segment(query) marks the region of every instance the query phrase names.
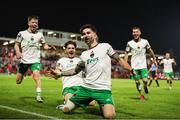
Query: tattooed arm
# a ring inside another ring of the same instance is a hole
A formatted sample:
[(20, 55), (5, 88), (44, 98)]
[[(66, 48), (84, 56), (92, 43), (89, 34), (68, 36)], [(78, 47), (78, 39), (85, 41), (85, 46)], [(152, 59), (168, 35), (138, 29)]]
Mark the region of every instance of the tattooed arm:
[(77, 74), (85, 68), (85, 63), (82, 61), (80, 61), (77, 65), (75, 69), (73, 69), (66, 71), (55, 70), (51, 69), (51, 74), (55, 76), (57, 77), (55, 78), (58, 78), (62, 76), (72, 76)]
[(115, 53), (112, 57), (118, 61), (121, 66), (125, 69), (129, 70), (130, 72), (132, 70), (131, 66), (122, 58), (120, 58), (118, 53)]
[(133, 69), (129, 64), (130, 63), (126, 62), (123, 58), (119, 57), (119, 54), (117, 53), (115, 53), (112, 57), (118, 61), (121, 66), (125, 69), (126, 69), (131, 72), (131, 75), (132, 73), (135, 77), (136, 74)]

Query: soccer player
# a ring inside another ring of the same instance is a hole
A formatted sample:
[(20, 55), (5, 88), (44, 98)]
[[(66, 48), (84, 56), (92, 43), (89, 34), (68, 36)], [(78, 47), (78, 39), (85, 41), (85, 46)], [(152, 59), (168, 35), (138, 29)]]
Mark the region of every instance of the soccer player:
[(165, 57), (160, 63), (160, 65), (163, 64), (164, 68), (163, 70), (165, 75), (165, 77), (167, 81), (167, 83), (169, 84), (169, 88), (171, 91), (172, 87), (172, 79), (174, 78), (173, 69), (173, 65), (176, 65), (176, 63), (174, 59), (175, 58), (171, 58), (170, 53), (166, 53), (165, 56)]
[(136, 74), (137, 75), (133, 78), (135, 79), (136, 87), (140, 95), (140, 100), (144, 100), (144, 93), (141, 87), (140, 79), (142, 78), (144, 85), (144, 89), (145, 93), (148, 93), (147, 83), (148, 81), (148, 72), (146, 58), (146, 51), (147, 49), (154, 60), (156, 62), (155, 54), (154, 53), (148, 41), (149, 40), (144, 39), (140, 37), (141, 35), (141, 31), (139, 27), (133, 27), (132, 29), (132, 33), (133, 39), (128, 42), (125, 51), (125, 58), (124, 56), (125, 61), (128, 61), (128, 53), (132, 52), (130, 53), (132, 54), (131, 59), (131, 67), (135, 70)]
[(115, 109), (112, 95), (111, 90), (112, 85), (111, 82), (111, 61), (110, 56), (114, 58), (116, 60), (126, 69), (127, 69), (133, 73), (134, 73), (133, 69), (131, 68), (129, 64), (119, 57), (119, 54), (115, 52), (111, 46), (107, 43), (98, 43), (98, 39), (97, 30), (94, 26), (90, 24), (86, 24), (81, 27), (80, 30), (81, 33), (83, 38), (89, 47), (89, 49), (83, 52), (82, 53), (80, 57), (81, 61), (77, 64), (76, 68), (68, 71), (59, 71), (51, 70), (52, 74), (59, 76), (65, 76), (74, 75), (78, 73), (82, 70), (84, 70), (86, 75), (85, 79), (79, 90), (75, 95), (70, 98), (62, 109), (64, 113), (68, 113), (75, 109), (77, 106), (86, 107), (89, 103), (90, 101), (95, 100), (98, 102), (103, 113), (104, 118), (108, 118), (111, 119), (115, 118)]
[(36, 98), (37, 102), (43, 102), (43, 101), (41, 97), (41, 88), (40, 71), (40, 67), (41, 69), (40, 62), (40, 44), (42, 44), (45, 50), (52, 48), (46, 44), (43, 34), (40, 32), (38, 32), (38, 16), (33, 15), (28, 17), (28, 29), (23, 31), (20, 31), (17, 36), (14, 47), (15, 47), (16, 55), (17, 59), (20, 59), (20, 62), (17, 75), (16, 84), (21, 84), (22, 81), (25, 74), (29, 67), (33, 72), (33, 78), (35, 82), (36, 86)]
[(153, 78), (154, 79), (157, 85), (158, 88), (159, 86), (159, 84), (157, 78), (158, 80), (157, 75), (157, 73), (158, 67), (156, 62), (152, 59), (151, 64), (151, 66), (149, 70), (150, 76), (150, 81), (148, 85), (149, 86), (151, 86), (152, 82)]
[[(56, 64), (57, 68), (55, 69), (62, 71), (67, 71), (71, 69), (74, 69), (76, 66), (81, 60), (81, 59), (75, 56), (76, 50), (76, 43), (72, 41), (69, 41), (65, 43), (64, 47), (66, 56), (61, 58), (57, 61), (57, 66)], [(64, 98), (64, 103), (66, 103), (69, 98), (71, 98), (79, 89), (79, 88), (83, 81), (83, 72), (78, 73), (77, 75), (69, 76), (62, 77), (63, 90), (62, 94)], [(60, 109), (62, 106), (63, 108), (63, 105), (59, 105), (55, 108)], [(95, 101), (92, 101), (90, 105), (96, 104), (95, 103)]]

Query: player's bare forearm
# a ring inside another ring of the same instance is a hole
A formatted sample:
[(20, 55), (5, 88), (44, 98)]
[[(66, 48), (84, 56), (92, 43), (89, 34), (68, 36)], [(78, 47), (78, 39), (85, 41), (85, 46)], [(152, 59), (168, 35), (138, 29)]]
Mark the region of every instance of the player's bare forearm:
[(156, 58), (153, 50), (151, 48), (149, 49), (148, 50), (150, 54), (152, 58), (153, 57), (154, 60), (156, 60)]
[(69, 71), (62, 71), (57, 75), (62, 76), (69, 76), (76, 75), (77, 74), (85, 68), (85, 63), (82, 61), (80, 61), (77, 65), (75, 69), (67, 70)]
[(56, 81), (59, 77), (59, 76), (55, 74), (51, 71), (47, 71), (45, 74), (45, 76), (56, 79)]
[(176, 67), (176, 62), (174, 58), (173, 59), (173, 63)]
[(115, 53), (112, 57), (118, 61), (121, 66), (125, 69), (129, 70), (130, 72), (132, 70), (131, 66), (122, 58), (120, 58), (118, 53)]
[(57, 69), (52, 69), (48, 71), (44, 74), (48, 77), (51, 77), (57, 79), (63, 76), (71, 76), (76, 74), (75, 71), (75, 69), (73, 69), (66, 71), (61, 71)]
[(127, 62), (128, 60), (128, 52), (125, 52), (124, 60)]
[(130, 63), (127, 63), (124, 59), (120, 58), (119, 57), (120, 61), (119, 59), (120, 66), (121, 64), (124, 68), (125, 69), (129, 70), (130, 72), (132, 69), (132, 67), (128, 64)]
[(44, 49), (47, 50), (51, 49), (51, 47), (46, 43), (44, 43), (43, 46)]
[(15, 47), (16, 55), (17, 59), (20, 59), (22, 56), (20, 49), (20, 43), (16, 42), (15, 41), (14, 49)]
[(75, 69), (73, 69), (66, 71), (62, 71), (60, 76), (72, 76), (77, 74), (75, 71)]
[(19, 49), (20, 44), (17, 42), (16, 41), (14, 47), (16, 51), (16, 52), (20, 52), (20, 47)]

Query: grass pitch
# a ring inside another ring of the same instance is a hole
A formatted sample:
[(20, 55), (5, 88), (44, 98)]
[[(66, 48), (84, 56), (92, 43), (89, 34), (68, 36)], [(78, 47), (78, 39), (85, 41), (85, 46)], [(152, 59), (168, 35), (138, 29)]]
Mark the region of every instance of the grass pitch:
[[(61, 80), (50, 79), (46, 77), (42, 77), (42, 95), (45, 103), (37, 103), (35, 99), (35, 84), (31, 77), (25, 77), (21, 85), (16, 85), (15, 80), (15, 76), (13, 75), (7, 76), (9, 75), (0, 75), (0, 119), (60, 119), (101, 119), (103, 118), (99, 110), (98, 105), (89, 107), (85, 110), (81, 108), (76, 109), (72, 114), (65, 114), (61, 111), (54, 108), (59, 104), (64, 102), (61, 94), (62, 88)], [(114, 98), (116, 110), (116, 118), (119, 119), (180, 119), (180, 81), (173, 81), (173, 86), (172, 90), (169, 90), (166, 81), (159, 79), (160, 87), (156, 87), (155, 80), (149, 88), (149, 94), (145, 95), (145, 101), (140, 101), (138, 92), (136, 90), (135, 84), (133, 80), (113, 79), (112, 82), (112, 93)]]

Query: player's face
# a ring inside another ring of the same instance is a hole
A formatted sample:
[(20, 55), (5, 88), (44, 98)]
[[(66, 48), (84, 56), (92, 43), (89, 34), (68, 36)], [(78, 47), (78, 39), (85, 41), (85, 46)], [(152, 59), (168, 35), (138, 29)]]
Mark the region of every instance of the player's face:
[(68, 56), (68, 57), (73, 58), (75, 55), (76, 49), (74, 45), (72, 44), (67, 45), (67, 48), (65, 50), (65, 51)]
[(141, 32), (139, 29), (133, 29), (132, 31), (132, 35), (134, 38), (136, 40), (140, 38)]
[(38, 28), (38, 20), (36, 19), (31, 19), (28, 23), (28, 25), (30, 29), (32, 32), (36, 32), (36, 31)]
[(170, 58), (170, 54), (168, 53), (166, 53), (165, 56), (167, 59)]
[(95, 40), (96, 42), (97, 36), (97, 34), (90, 29), (91, 28), (87, 28), (82, 31), (82, 36), (85, 41), (88, 45), (91, 45)]

